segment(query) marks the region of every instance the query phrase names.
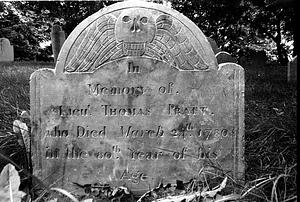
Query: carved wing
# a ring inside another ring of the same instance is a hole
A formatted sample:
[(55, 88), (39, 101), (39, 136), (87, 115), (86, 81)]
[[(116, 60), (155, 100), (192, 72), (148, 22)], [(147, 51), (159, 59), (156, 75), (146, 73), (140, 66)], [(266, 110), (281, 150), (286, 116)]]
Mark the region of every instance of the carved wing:
[(157, 29), (156, 34), (152, 42), (147, 44), (145, 55), (160, 60), (164, 61), (182, 70), (204, 70), (208, 69), (208, 65), (205, 61), (202, 56), (193, 46), (193, 41), (190, 40), (185, 31), (183, 25), (175, 19), (173, 20), (171, 16), (165, 15), (160, 15), (156, 21)]
[(114, 32), (116, 19), (112, 16), (107, 15), (100, 17), (97, 21), (93, 23), (87, 31), (80, 34), (85, 34), (85, 36), (79, 36), (76, 40), (74, 44), (78, 44), (78, 47), (71, 47), (76, 49), (73, 55), (68, 56), (72, 58), (67, 62), (65, 69), (66, 72), (92, 72), (107, 61), (117, 59), (123, 55), (122, 48), (122, 44), (116, 41)]

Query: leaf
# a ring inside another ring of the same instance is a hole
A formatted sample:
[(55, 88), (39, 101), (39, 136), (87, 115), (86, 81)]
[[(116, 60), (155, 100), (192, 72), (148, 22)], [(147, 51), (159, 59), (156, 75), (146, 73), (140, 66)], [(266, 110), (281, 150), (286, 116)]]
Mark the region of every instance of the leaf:
[(222, 195), (217, 195), (215, 201), (213, 202), (222, 202), (230, 200), (236, 200), (240, 199), (241, 195), (237, 194), (229, 194), (231, 195), (220, 196)]
[(52, 199), (46, 202), (57, 202), (59, 200), (56, 198), (54, 199)]
[(117, 187), (115, 188), (114, 189), (112, 193), (112, 196), (116, 195), (116, 193), (117, 193), (119, 189)]
[(130, 192), (127, 187), (122, 186), (118, 187), (126, 193), (124, 194), (130, 194)]
[(281, 109), (275, 108), (272, 109), (275, 111), (277, 116), (280, 116), (284, 114), (284, 113)]
[(58, 192), (59, 192), (64, 195), (68, 197), (74, 202), (79, 202), (78, 199), (75, 198), (72, 194), (65, 190), (60, 188), (52, 188), (50, 189)]
[(163, 198), (157, 199), (151, 202), (180, 202), (184, 201), (186, 202), (190, 202), (200, 196), (200, 192), (195, 192), (191, 193), (182, 195), (174, 196), (168, 196)]
[(225, 188), (227, 182), (227, 178), (226, 176), (220, 185), (219, 187), (220, 188), (214, 189), (211, 191), (205, 191), (201, 193), (201, 196), (206, 197), (213, 197), (218, 193), (216, 192), (220, 192), (223, 188)]
[(121, 186), (119, 187), (117, 187), (113, 190), (112, 195), (113, 196), (115, 196), (117, 193), (122, 191), (126, 194), (130, 194), (130, 192), (127, 187)]
[(19, 191), (20, 182), (20, 178), (18, 172), (12, 164), (7, 164), (3, 169), (0, 175), (0, 201), (15, 202), (20, 202), (23, 196), (25, 196), (25, 193), (21, 191)]
[(80, 202), (93, 202), (93, 199), (91, 197), (90, 199), (86, 199)]

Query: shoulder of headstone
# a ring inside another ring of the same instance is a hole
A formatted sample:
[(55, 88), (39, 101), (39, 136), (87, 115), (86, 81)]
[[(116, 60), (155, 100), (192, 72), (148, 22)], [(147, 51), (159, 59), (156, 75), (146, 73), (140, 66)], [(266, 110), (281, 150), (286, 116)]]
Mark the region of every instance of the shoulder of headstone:
[(4, 45), (9, 46), (11, 45), (9, 39), (5, 38), (0, 38), (0, 42)]
[(229, 62), (225, 62), (227, 63), (223, 63), (219, 64), (218, 69), (219, 72), (225, 75), (231, 75), (233, 72), (234, 71), (244, 72), (244, 68), (240, 65), (235, 63)]
[[(216, 54), (215, 56), (219, 64), (228, 62), (237, 63), (237, 59), (229, 53), (225, 51), (221, 51), (217, 53)], [(225, 60), (225, 61), (222, 60), (226, 59)]]
[(46, 68), (42, 68), (44, 69), (39, 69), (32, 73), (30, 77), (30, 80), (32, 80), (36, 78), (40, 78), (43, 77), (48, 78), (54, 76), (55, 72), (54, 69)]
[(224, 55), (231, 56), (231, 57), (233, 56), (229, 53), (225, 51), (221, 51), (217, 53), (216, 56), (216, 57), (219, 56)]

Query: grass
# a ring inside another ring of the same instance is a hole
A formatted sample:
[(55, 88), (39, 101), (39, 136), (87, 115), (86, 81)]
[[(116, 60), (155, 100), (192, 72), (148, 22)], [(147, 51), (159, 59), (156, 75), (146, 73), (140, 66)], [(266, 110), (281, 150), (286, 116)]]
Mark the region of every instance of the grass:
[(53, 67), (53, 64), (42, 63), (22, 62), (8, 62), (4, 63), (0, 63), (0, 153), (10, 158), (8, 160), (0, 157), (0, 171), (7, 163), (11, 163), (10, 161), (17, 163), (16, 167), (19, 172), (21, 179), (21, 184), (20, 189), (25, 190), (28, 188), (28, 175), (24, 169), (27, 165), (26, 158), (26, 154), (24, 150), (18, 145), (17, 138), (13, 135), (7, 136), (8, 132), (12, 132), (12, 125), (13, 121), (17, 119), (18, 116), (22, 110), (30, 111), (29, 88), (30, 90), (29, 82), (30, 74), (39, 68), (44, 67)]
[[(296, 140), (297, 128), (297, 117), (296, 113), (297, 103), (297, 89), (295, 84), (286, 82), (286, 68), (278, 65), (268, 65), (261, 69), (257, 69), (252, 67), (245, 67), (245, 149), (246, 171), (246, 184), (242, 188), (243, 201), (297, 201), (297, 192), (296, 178), (297, 174), (297, 144)], [(20, 62), (18, 63), (0, 63), (0, 152), (10, 155), (12, 160), (21, 164), (20, 155), (16, 155), (20, 150), (13, 135), (6, 137), (5, 134), (12, 131), (12, 122), (16, 119), (21, 110), (29, 110), (29, 78), (31, 73), (38, 68), (53, 68), (53, 64), (45, 63), (36, 63)], [(7, 162), (0, 158), (0, 171), (5, 164)], [(27, 177), (23, 173), (23, 181)]]
[(283, 68), (279, 66), (278, 69), (271, 69), (275, 67), (266, 67), (268, 76), (264, 75), (259, 69), (248, 69), (245, 74), (246, 78), (245, 103), (245, 159), (247, 164), (246, 175), (246, 180), (249, 187), (261, 183), (261, 185), (254, 189), (254, 194), (267, 201), (296, 201), (297, 151), (296, 135), (297, 133), (297, 118), (296, 114), (297, 102), (297, 89), (295, 83), (286, 83), (286, 73)]
[(38, 68), (54, 68), (54, 63), (45, 63), (15, 62), (13, 63), (0, 63), (0, 113), (1, 111), (0, 118), (1, 122), (0, 127), (0, 132), (7, 132), (11, 131), (12, 123), (18, 115), (22, 110), (30, 110), (29, 89), (30, 89), (29, 82), (30, 75)]

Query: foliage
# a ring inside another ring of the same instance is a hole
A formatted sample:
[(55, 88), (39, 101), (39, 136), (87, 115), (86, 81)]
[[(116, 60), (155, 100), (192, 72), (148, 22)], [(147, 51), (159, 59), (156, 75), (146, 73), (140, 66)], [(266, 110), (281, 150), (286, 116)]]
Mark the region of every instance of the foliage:
[[(212, 190), (208, 190), (208, 187), (203, 188), (198, 186), (196, 180), (192, 180), (191, 183), (186, 184), (183, 188), (181, 184), (182, 182), (176, 185), (171, 185), (163, 186), (162, 184), (158, 187), (151, 190), (143, 195), (139, 199), (135, 199), (131, 192), (126, 187), (122, 186), (114, 188), (111, 192), (107, 193), (106, 197), (99, 198), (99, 196), (90, 197), (79, 201), (83, 202), (91, 202), (99, 199), (102, 201), (110, 201), (135, 202), (148, 202), (152, 201), (163, 202), (180, 202), (184, 201), (188, 202), (205, 201), (213, 201), (217, 202), (235, 200), (240, 198), (240, 195), (236, 194), (231, 194), (224, 196), (217, 193), (221, 192), (225, 187), (227, 182), (227, 177), (225, 177), (221, 183), (221, 184)], [(57, 188), (51, 188), (51, 190), (55, 191), (66, 197), (70, 199), (74, 202), (79, 202), (77, 198), (67, 191), (63, 189)], [(56, 202), (57, 198), (52, 199), (46, 201), (48, 202)], [(98, 191), (98, 192), (102, 189), (99, 189)]]
[[(179, 202), (184, 201), (188, 202), (205, 201), (216, 201), (214, 202), (223, 201), (234, 200), (240, 198), (241, 196), (237, 194), (231, 194), (224, 196), (217, 193), (221, 192), (225, 187), (227, 182), (227, 177), (225, 177), (219, 185), (211, 190), (209, 190), (209, 185), (206, 187), (199, 187), (200, 184), (195, 180), (191, 180), (190, 183), (182, 184), (182, 182), (177, 181), (177, 185), (171, 185), (163, 186), (162, 184), (158, 187), (146, 193), (138, 199), (136, 200), (130, 191), (125, 187), (121, 186), (113, 189), (109, 187), (113, 191), (107, 192), (105, 196), (100, 198), (94, 194), (80, 200), (82, 202), (91, 202), (98, 199), (101, 199), (101, 201), (116, 201), (114, 200), (133, 202), (135, 201), (140, 202), (156, 201), (165, 202)], [(25, 193), (20, 191), (19, 192), (20, 178), (18, 172), (13, 165), (7, 164), (3, 169), (0, 175), (0, 187), (3, 189), (0, 189), (0, 197), (1, 201), (11, 201), (20, 202), (22, 197), (24, 197)], [(51, 202), (64, 201), (68, 201), (65, 199), (69, 199), (74, 202), (80, 202), (77, 198), (67, 191), (63, 189), (57, 188), (48, 188), (50, 195), (44, 200), (47, 202)], [(97, 189), (99, 195), (102, 189)]]
[(14, 47), (14, 52), (15, 60), (33, 60), (38, 50), (39, 44), (39, 35), (35, 31), (34, 26), (31, 22), (25, 23), (23, 22), (20, 17), (15, 11), (11, 4), (2, 2), (0, 2), (0, 10), (4, 11), (0, 13), (0, 37), (4, 37), (9, 39), (11, 43)]
[(49, 62), (53, 61), (52, 52), (52, 46), (50, 45), (48, 46), (43, 47), (45, 48), (39, 48), (38, 52), (36, 56), (36, 60), (38, 61), (42, 61)]
[(25, 193), (21, 191), (19, 191), (20, 179), (18, 172), (13, 165), (9, 164), (7, 164), (3, 169), (0, 175), (0, 201), (5, 201), (20, 202)]
[[(277, 60), (278, 59), (282, 65), (287, 63), (288, 55), (296, 55), (297, 50), (296, 29), (296, 13), (295, 0), (236, 0), (232, 1), (222, 0), (214, 0), (210, 1), (200, 0), (168, 0), (172, 3), (172, 7), (186, 16), (199, 26), (206, 36), (212, 37), (222, 49), (236, 56), (240, 56), (252, 49), (257, 50), (265, 50), (270, 57)], [(50, 40), (50, 32), (53, 24), (57, 24), (61, 25), (67, 36), (82, 21), (105, 6), (116, 3), (116, 1), (18, 1), (7, 3), (0, 2), (0, 11), (4, 11), (0, 15), (0, 36), (9, 38), (15, 48), (15, 55), (17, 60), (32, 60), (34, 59), (48, 61), (51, 59), (50, 48), (46, 50), (41, 48), (38, 44)], [(153, 1), (155, 2), (162, 3), (162, 1)], [(285, 1), (289, 3), (280, 3)]]
[(292, 43), (296, 38), (295, 29), (296, 23), (295, 8), (293, 5), (294, 1), (286, 7), (284, 4), (278, 4), (273, 1), (241, 0), (230, 1), (222, 0), (204, 1), (206, 0), (172, 0), (172, 7), (190, 18), (203, 31), (205, 35), (213, 38), (222, 49), (237, 56), (243, 55), (250, 50), (265, 50), (269, 56), (277, 56), (276, 58), (283, 65), (287, 63), (288, 54), (295, 54), (297, 52)]
[[(288, 61), (288, 55), (295, 55), (297, 51), (294, 46), (296, 42), (296, 31), (295, 33), (296, 21), (295, 23), (296, 18), (295, 1), (291, 1), (290, 5), (276, 3), (276, 1), (261, 1), (249, 0), (244, 4), (248, 4), (249, 9), (244, 13), (240, 21), (248, 24), (248, 29), (247, 33), (253, 35), (254, 41), (248, 41), (252, 44), (256, 44), (266, 50), (269, 55), (276, 55), (278, 60), (282, 65), (286, 65)], [(272, 43), (276, 44), (272, 47)]]
[(20, 13), (28, 19), (35, 22), (39, 27), (44, 27), (43, 32), (47, 31), (47, 39), (50, 39), (49, 35), (52, 25), (55, 24), (61, 25), (68, 36), (74, 28), (82, 21), (86, 18), (99, 10), (105, 6), (111, 4), (111, 3), (103, 1), (51, 1), (40, 1), (36, 2), (26, 1), (21, 2), (14, 2), (13, 5), (18, 9)]
[(198, 1), (194, 0), (172, 0), (172, 7), (182, 13), (190, 19), (203, 31), (205, 35), (215, 39), (217, 43), (222, 49), (231, 53), (234, 53), (240, 47), (236, 47), (236, 44), (238, 44), (239, 37), (242, 33), (241, 25), (239, 20), (243, 14), (248, 8), (241, 5), (239, 0), (234, 1), (218, 0), (208, 1), (202, 0)]
[(0, 2), (0, 10), (4, 11), (0, 16), (0, 36), (8, 38), (14, 47), (15, 55), (15, 60), (19, 60), (26, 61), (30, 60), (51, 61), (51, 47), (43, 48), (42, 49), (39, 44), (50, 40), (50, 35), (52, 24), (61, 24), (67, 35), (83, 20), (100, 9), (107, 4), (111, 4), (104, 1), (96, 2), (98, 1), (85, 1), (81, 2), (77, 1), (34, 1), (17, 1), (15, 2)]

